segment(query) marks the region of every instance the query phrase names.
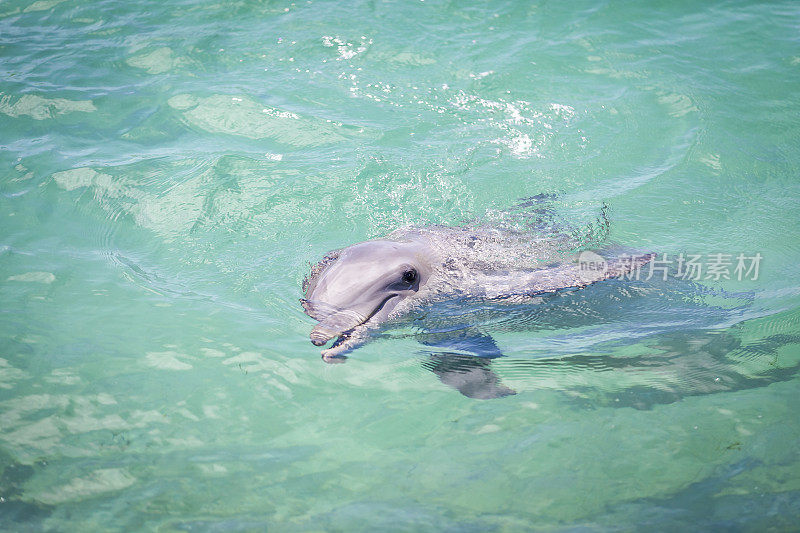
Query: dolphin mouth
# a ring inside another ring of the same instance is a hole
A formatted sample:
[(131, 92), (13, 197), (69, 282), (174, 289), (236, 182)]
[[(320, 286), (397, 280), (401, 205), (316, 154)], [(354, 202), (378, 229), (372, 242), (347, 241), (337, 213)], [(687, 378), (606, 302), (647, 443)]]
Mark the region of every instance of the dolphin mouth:
[[(332, 325), (327, 324), (328, 320), (320, 321), (312, 330), (310, 334), (310, 339), (313, 345), (318, 346), (324, 346), (331, 338), (337, 338), (333, 345), (340, 344), (350, 336), (355, 328), (366, 322), (369, 318), (362, 318), (358, 316), (352, 316), (356, 323), (346, 329), (332, 327)], [(337, 319), (342, 317), (333, 317)]]
[(335, 338), (334, 342), (331, 346), (331, 348), (335, 348), (339, 346), (349, 339), (353, 332), (355, 327), (340, 333), (329, 336), (324, 337), (321, 335), (311, 336), (311, 342), (316, 346), (324, 346), (330, 339)]
[(364, 327), (377, 313), (381, 311), (387, 302), (398, 295), (393, 294), (388, 296), (366, 316), (359, 313), (353, 310), (346, 309), (342, 310), (322, 319), (313, 329), (310, 334), (310, 341), (316, 346), (323, 346), (331, 339), (336, 339), (332, 345), (328, 350), (334, 350), (348, 343), (351, 339), (356, 328)]
[(343, 332), (335, 339), (333, 343), (329, 349), (334, 350), (345, 343), (350, 340), (352, 333), (353, 335), (354, 328), (347, 331)]

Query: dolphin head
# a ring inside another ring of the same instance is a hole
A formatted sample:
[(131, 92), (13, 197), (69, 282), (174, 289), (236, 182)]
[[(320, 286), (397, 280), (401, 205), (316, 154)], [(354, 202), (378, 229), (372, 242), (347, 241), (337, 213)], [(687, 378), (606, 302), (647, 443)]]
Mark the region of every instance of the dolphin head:
[(428, 281), (432, 270), (429, 255), (424, 244), (416, 242), (399, 242), (384, 240), (377, 240), (360, 243), (330, 254), (313, 269), (305, 284), (305, 299), (301, 300), (306, 314), (319, 321), (310, 334), (311, 342), (318, 347), (326, 344), (331, 338), (339, 337), (333, 347), (325, 352), (330, 352), (338, 345), (351, 349), (356, 341), (347, 342), (353, 335), (354, 330), (364, 330), (368, 327), (377, 325), (386, 320), (399, 303), (416, 295)]

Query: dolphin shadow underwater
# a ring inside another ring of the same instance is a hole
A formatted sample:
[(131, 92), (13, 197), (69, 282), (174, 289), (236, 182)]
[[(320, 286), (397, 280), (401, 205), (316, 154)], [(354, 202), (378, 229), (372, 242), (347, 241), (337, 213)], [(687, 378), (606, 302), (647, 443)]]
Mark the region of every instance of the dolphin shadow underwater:
[[(374, 336), (392, 339), (412, 336), (422, 344), (435, 349), (420, 352), (428, 357), (421, 365), (436, 374), (442, 382), (473, 398), (496, 398), (512, 393), (491, 370), (493, 361), (502, 356), (510, 356), (503, 368), (519, 382), (533, 384), (542, 379), (548, 388), (567, 382), (571, 401), (591, 397), (596, 404), (648, 408), (655, 403), (670, 403), (686, 396), (765, 385), (770, 380), (785, 379), (796, 366), (786, 369), (767, 360), (784, 344), (798, 342), (796, 336), (771, 335), (756, 342), (740, 339), (740, 324), (760, 312), (752, 307), (752, 294), (723, 292), (674, 277), (656, 281), (612, 279), (575, 291), (562, 290), (523, 302), (454, 300), (425, 305), (410, 318), (411, 328), (378, 332)], [(624, 389), (616, 389), (605, 379), (586, 381), (586, 372), (603, 373), (610, 371), (620, 374), (618, 383), (625, 383)], [(485, 331), (503, 335), (507, 348), (503, 352)], [(534, 333), (537, 340), (533, 342), (520, 332)], [(740, 367), (741, 359), (750, 360)]]
[[(372, 339), (379, 332), (417, 314), (423, 309), (436, 309), (438, 304), (457, 307), (460, 302), (499, 303), (506, 312), (518, 307), (526, 308), (557, 293), (576, 291), (606, 280), (623, 277), (651, 261), (655, 254), (631, 251), (604, 242), (610, 227), (605, 208), (595, 224), (577, 230), (560, 224), (549, 204), (554, 196), (542, 195), (524, 200), (509, 210), (513, 216), (495, 223), (472, 222), (459, 226), (402, 227), (381, 238), (359, 243), (327, 253), (311, 270), (303, 283), (304, 298), (300, 300), (306, 314), (318, 321), (309, 335), (314, 346), (322, 346), (333, 340), (332, 345), (320, 352), (327, 363), (344, 363), (347, 354)], [(488, 399), (515, 394), (491, 369), (491, 360), (504, 355), (491, 336), (480, 326), (460, 323), (443, 327), (424, 328), (416, 337), (422, 344), (441, 350), (431, 354), (424, 366), (436, 374), (442, 382), (471, 398)], [(590, 262), (584, 261), (585, 254), (590, 248)]]

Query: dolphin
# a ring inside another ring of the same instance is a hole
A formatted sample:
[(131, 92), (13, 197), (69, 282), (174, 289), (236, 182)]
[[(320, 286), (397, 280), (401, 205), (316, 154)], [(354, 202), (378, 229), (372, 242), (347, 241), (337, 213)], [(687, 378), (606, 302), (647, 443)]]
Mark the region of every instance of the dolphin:
[[(332, 345), (322, 350), (322, 359), (330, 363), (343, 362), (346, 354), (368, 341), (375, 330), (388, 322), (394, 322), (424, 305), (456, 298), (524, 302), (540, 295), (568, 289), (579, 289), (603, 280), (629, 274), (651, 260), (653, 253), (622, 253), (609, 247), (598, 252), (577, 249), (574, 237), (563, 231), (539, 233), (511, 228), (476, 225), (455, 226), (402, 227), (381, 238), (358, 243), (326, 254), (303, 281), (304, 298), (300, 300), (305, 313), (317, 321), (309, 336), (314, 346), (323, 346), (333, 339)], [(423, 343), (455, 350), (433, 357), (427, 366), (445, 383), (474, 398), (489, 398), (513, 394), (489, 369), (488, 360), (503, 355), (491, 337), (483, 332), (468, 329), (455, 332), (447, 338), (426, 338)], [(480, 357), (464, 357), (463, 350)]]

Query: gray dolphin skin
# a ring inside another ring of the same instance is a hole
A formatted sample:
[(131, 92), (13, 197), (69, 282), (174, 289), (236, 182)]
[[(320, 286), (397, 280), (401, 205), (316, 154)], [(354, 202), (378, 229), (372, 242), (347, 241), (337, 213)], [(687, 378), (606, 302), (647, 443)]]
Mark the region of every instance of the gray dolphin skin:
[[(402, 227), (381, 238), (352, 245), (329, 253), (313, 268), (302, 284), (305, 298), (300, 301), (307, 315), (318, 321), (310, 333), (311, 343), (321, 347), (333, 339), (333, 344), (321, 352), (325, 362), (344, 362), (344, 355), (368, 341), (371, 332), (388, 321), (396, 321), (423, 305), (456, 297), (484, 300), (526, 301), (540, 295), (566, 289), (578, 289), (602, 280), (623, 275), (651, 260), (654, 254), (625, 254), (614, 257), (609, 253), (591, 254), (592, 264), (576, 261), (576, 243), (568, 234), (557, 232), (546, 234), (503, 228), (479, 226), (449, 227)], [(453, 354), (451, 358), (435, 357), (429, 366), (443, 382), (474, 398), (491, 398), (515, 393), (501, 384), (489, 368), (487, 358), (502, 356), (491, 337), (481, 332), (460, 332), (454, 334), (455, 339), (436, 345), (459, 349), (458, 336), (469, 335), (467, 346), (484, 345), (478, 357)]]

